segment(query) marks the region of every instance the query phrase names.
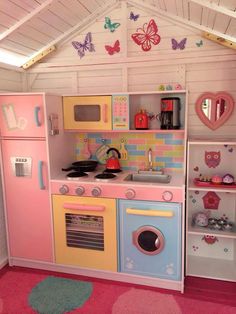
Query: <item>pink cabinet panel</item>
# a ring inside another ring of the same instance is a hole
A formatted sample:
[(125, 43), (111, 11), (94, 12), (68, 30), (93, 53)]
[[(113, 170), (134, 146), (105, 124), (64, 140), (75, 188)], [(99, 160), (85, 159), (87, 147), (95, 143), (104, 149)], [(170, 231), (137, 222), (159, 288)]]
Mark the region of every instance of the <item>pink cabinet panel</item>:
[(1, 136), (8, 137), (45, 137), (44, 107), (44, 100), (43, 95), (0, 95), (0, 107), (1, 112), (0, 114)]
[(9, 235), (10, 256), (13, 257), (45, 261), (49, 262), (53, 261), (53, 252), (50, 204), (48, 185), (48, 176), (46, 148), (46, 143), (42, 140), (28, 140), (2, 139), (3, 170), (5, 190), (5, 195), (7, 211), (7, 219)]

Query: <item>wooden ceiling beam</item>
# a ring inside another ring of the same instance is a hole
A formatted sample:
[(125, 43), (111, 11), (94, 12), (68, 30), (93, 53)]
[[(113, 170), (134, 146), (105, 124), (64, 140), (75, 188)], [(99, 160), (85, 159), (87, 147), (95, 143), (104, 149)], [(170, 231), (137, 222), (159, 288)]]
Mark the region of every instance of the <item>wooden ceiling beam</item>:
[(31, 12), (21, 19), (15, 24), (7, 30), (1, 34), (0, 35), (0, 41), (7, 37), (8, 36), (19, 28), (25, 23), (27, 22), (32, 18), (38, 14), (43, 10), (47, 8), (49, 6), (54, 2), (59, 1), (57, 0), (46, 0), (46, 1)]
[(232, 18), (236, 18), (236, 12), (232, 10), (226, 8), (213, 2), (211, 2), (207, 0), (189, 0), (189, 2), (192, 2), (206, 8), (214, 11), (218, 13), (223, 14)]

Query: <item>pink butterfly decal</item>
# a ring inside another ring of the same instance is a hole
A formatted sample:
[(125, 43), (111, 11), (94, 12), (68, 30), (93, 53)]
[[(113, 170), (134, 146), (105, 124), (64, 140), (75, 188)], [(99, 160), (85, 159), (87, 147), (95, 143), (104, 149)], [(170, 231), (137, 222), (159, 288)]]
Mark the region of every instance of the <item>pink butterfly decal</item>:
[(161, 37), (157, 34), (158, 30), (157, 26), (154, 20), (152, 18), (147, 25), (147, 23), (146, 22), (143, 26), (143, 28), (138, 28), (136, 32), (130, 36), (137, 45), (141, 45), (142, 50), (144, 51), (148, 51), (152, 48), (151, 44), (156, 45), (160, 42)]
[(185, 49), (186, 41), (187, 43), (187, 38), (182, 39), (179, 43), (178, 43), (176, 39), (172, 38), (171, 40), (172, 44), (172, 49), (174, 50), (178, 49), (182, 50)]
[(95, 51), (94, 45), (93, 45), (92, 41), (92, 37), (91, 32), (88, 32), (85, 38), (84, 43), (82, 43), (75, 41), (72, 42), (73, 47), (76, 49), (81, 59), (85, 54), (85, 50), (86, 51), (92, 52)]
[(120, 52), (120, 44), (119, 40), (116, 40), (116, 41), (113, 46), (105, 45), (105, 48), (109, 55), (114, 55), (112, 54), (116, 53)]

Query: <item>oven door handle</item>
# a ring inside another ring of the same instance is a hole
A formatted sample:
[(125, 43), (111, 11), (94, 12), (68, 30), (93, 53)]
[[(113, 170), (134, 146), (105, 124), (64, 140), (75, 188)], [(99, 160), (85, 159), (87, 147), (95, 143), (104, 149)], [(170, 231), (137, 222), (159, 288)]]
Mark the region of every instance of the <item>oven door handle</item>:
[(157, 210), (150, 210), (146, 209), (142, 210), (133, 208), (126, 208), (126, 212), (127, 214), (136, 215), (151, 216), (160, 217), (164, 217), (169, 218), (174, 216), (174, 212), (173, 211)]
[(108, 122), (107, 111), (107, 104), (103, 104), (102, 109), (103, 122), (106, 123)]
[(79, 210), (96, 211), (100, 211), (98, 212), (105, 211), (105, 206), (101, 205), (94, 205), (80, 204), (68, 203), (64, 203), (63, 206), (64, 209)]

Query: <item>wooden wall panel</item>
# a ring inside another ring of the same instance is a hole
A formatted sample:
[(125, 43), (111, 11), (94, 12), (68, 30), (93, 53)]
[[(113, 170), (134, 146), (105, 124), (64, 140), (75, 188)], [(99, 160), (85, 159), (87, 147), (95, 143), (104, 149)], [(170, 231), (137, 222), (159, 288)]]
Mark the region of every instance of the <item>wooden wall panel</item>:
[(74, 76), (75, 76), (73, 72), (69, 72), (57, 73), (55, 70), (55, 73), (48, 73), (30, 74), (28, 77), (28, 82), (29, 90), (32, 92), (45, 92), (57, 94), (61, 95), (62, 94), (68, 93), (72, 93), (76, 92), (76, 87), (74, 81)]
[(188, 65), (186, 69), (186, 86), (189, 91), (188, 104), (188, 131), (190, 136), (199, 135), (207, 135), (216, 137), (231, 137), (235, 138), (236, 130), (236, 103), (233, 113), (229, 119), (226, 124), (217, 129), (213, 131), (205, 126), (199, 119), (195, 111), (195, 105), (198, 98), (202, 93), (207, 92), (211, 92), (215, 93), (221, 91), (227, 91), (236, 101), (236, 62), (223, 62), (204, 64), (192, 65)]
[(0, 92), (21, 92), (22, 90), (22, 73), (16, 72), (12, 70), (8, 70), (3, 68), (0, 68)]
[(79, 71), (78, 74), (78, 93), (82, 94), (107, 93), (118, 92), (123, 90), (122, 83), (122, 71), (119, 69), (114, 69), (112, 70), (106, 69), (102, 70), (95, 70)]
[[(236, 133), (236, 109), (227, 124), (213, 132), (204, 126), (195, 114), (194, 104), (201, 93), (208, 91), (214, 92), (219, 91), (229, 92), (236, 100), (236, 58), (234, 50), (215, 43), (202, 37), (200, 32), (196, 30), (163, 17), (130, 5), (125, 9), (123, 1), (119, 7), (92, 22), (77, 33), (73, 34), (58, 46), (56, 51), (41, 63), (33, 67), (29, 75), (28, 86), (29, 91), (45, 91), (61, 94), (83, 94), (112, 93), (126, 91), (157, 91), (161, 85), (170, 85), (181, 84), (183, 88), (189, 91), (188, 121), (189, 127), (189, 136), (209, 133), (212, 136), (220, 136)], [(162, 37), (159, 45), (152, 45), (151, 51), (145, 52), (132, 40), (131, 35), (153, 18), (158, 26), (158, 34)], [(80, 58), (76, 50), (70, 42), (75, 41), (83, 42), (87, 32), (92, 32), (92, 41), (95, 47), (95, 52), (85, 52), (85, 56)], [(104, 28), (105, 16), (109, 16), (112, 22), (121, 24), (113, 33)], [(113, 45), (116, 40), (120, 40), (120, 52), (109, 55), (105, 49), (104, 45)], [(178, 48), (174, 50), (172, 46), (172, 38), (176, 39), (178, 43), (187, 37), (186, 45), (182, 49)], [(136, 21), (130, 19), (130, 12), (140, 15)]]
[(5, 224), (4, 211), (3, 202), (2, 189), (2, 185), (0, 180), (0, 270), (7, 262), (8, 257), (7, 255), (7, 251), (6, 234)]
[(158, 66), (140, 67), (132, 68), (128, 70), (128, 91), (155, 91), (159, 90), (160, 84), (165, 86), (170, 85), (174, 88), (177, 84), (181, 84), (184, 89), (185, 87), (185, 67), (180, 65), (174, 66), (161, 66), (163, 67)]

